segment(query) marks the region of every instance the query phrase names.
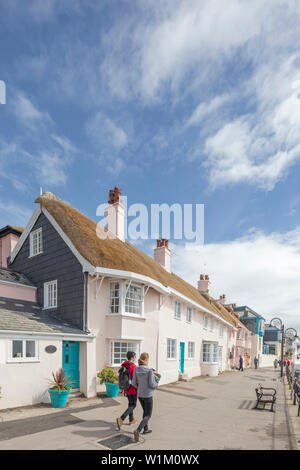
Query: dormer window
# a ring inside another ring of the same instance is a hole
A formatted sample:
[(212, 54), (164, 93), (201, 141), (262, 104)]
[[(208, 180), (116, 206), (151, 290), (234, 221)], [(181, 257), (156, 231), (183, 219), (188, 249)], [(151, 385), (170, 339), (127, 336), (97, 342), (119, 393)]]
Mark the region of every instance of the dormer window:
[(35, 256), (42, 253), (43, 252), (42, 233), (42, 228), (40, 228), (30, 233), (30, 257)]

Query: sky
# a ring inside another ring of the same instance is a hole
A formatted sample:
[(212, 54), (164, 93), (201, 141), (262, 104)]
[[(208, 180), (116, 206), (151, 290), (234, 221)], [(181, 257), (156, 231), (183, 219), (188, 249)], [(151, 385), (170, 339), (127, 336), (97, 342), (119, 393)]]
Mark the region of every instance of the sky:
[[(0, 0), (0, 79), (6, 84), (6, 104), (0, 104), (0, 225), (25, 226), (34, 208), (34, 201), (41, 189), (51, 191), (97, 221), (96, 207), (108, 199), (108, 190), (120, 185), (130, 204), (198, 204), (205, 204), (205, 245), (171, 239), (172, 269), (194, 285), (202, 272), (210, 275), (212, 296), (227, 295), (227, 301), (249, 306), (268, 319), (280, 315), (286, 325), (300, 329), (300, 196), (299, 187), (300, 165), (300, 2), (295, 0), (227, 0), (226, 4), (217, 0), (25, 0)], [(138, 246), (152, 256), (154, 240), (136, 242)]]

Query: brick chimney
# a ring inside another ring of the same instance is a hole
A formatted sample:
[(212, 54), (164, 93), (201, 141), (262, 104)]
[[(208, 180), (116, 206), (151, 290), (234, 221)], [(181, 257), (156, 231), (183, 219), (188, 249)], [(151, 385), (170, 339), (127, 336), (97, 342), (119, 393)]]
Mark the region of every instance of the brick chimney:
[(7, 259), (11, 254), (17, 243), (24, 229), (21, 229), (7, 225), (0, 230), (0, 266), (6, 268), (7, 266)]
[(109, 195), (108, 206), (106, 209), (106, 228), (111, 232), (118, 238), (123, 241), (125, 241), (125, 210), (121, 203), (121, 189), (118, 187), (113, 188), (115, 189), (109, 191)]
[(163, 238), (158, 240), (157, 241), (157, 246), (154, 250), (154, 260), (162, 266), (166, 271), (171, 272), (171, 255), (170, 251), (168, 247), (168, 240)]
[(208, 275), (200, 274), (200, 279), (198, 282), (198, 288), (199, 292), (204, 293), (209, 293), (210, 286), (210, 282), (209, 277)]

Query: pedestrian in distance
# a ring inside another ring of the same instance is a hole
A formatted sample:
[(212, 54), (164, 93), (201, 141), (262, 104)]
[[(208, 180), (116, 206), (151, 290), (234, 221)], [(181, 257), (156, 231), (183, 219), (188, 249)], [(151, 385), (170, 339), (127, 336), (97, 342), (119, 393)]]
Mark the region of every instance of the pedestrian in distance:
[(258, 359), (255, 355), (254, 361), (255, 369), (259, 368), (258, 367)]
[(131, 351), (128, 351), (126, 356), (127, 360), (123, 362), (119, 371), (119, 385), (121, 390), (124, 390), (124, 394), (128, 400), (128, 406), (124, 413), (120, 417), (116, 419), (117, 423), (118, 430), (120, 430), (127, 416), (129, 416), (129, 425), (136, 423), (136, 420), (133, 413), (137, 403), (137, 390), (132, 384), (132, 380), (136, 366), (134, 363), (136, 356), (135, 352)]
[(154, 391), (158, 386), (160, 375), (148, 366), (149, 360), (149, 353), (142, 353), (138, 361), (139, 366), (135, 369), (132, 382), (132, 385), (137, 388), (137, 395), (143, 410), (143, 418), (138, 427), (134, 432), (134, 438), (137, 443), (139, 440), (139, 436), (142, 430), (144, 435), (153, 432), (148, 428), (148, 423), (152, 415), (153, 405), (153, 395)]
[(289, 366), (290, 366), (290, 360), (287, 360), (286, 365)]
[(286, 360), (284, 360), (283, 363), (283, 367), (287, 366), (286, 365)]
[(277, 368), (278, 364), (278, 360), (276, 359), (274, 360), (274, 364), (275, 370)]
[(242, 371), (243, 371), (243, 358), (241, 355), (239, 358), (239, 370)]

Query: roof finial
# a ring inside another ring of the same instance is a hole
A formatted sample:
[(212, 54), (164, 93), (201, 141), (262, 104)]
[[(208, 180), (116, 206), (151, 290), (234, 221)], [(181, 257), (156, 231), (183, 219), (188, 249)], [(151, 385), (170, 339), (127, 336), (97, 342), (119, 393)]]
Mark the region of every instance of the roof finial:
[(40, 189), (40, 197), (43, 193), (42, 187), (41, 186)]

